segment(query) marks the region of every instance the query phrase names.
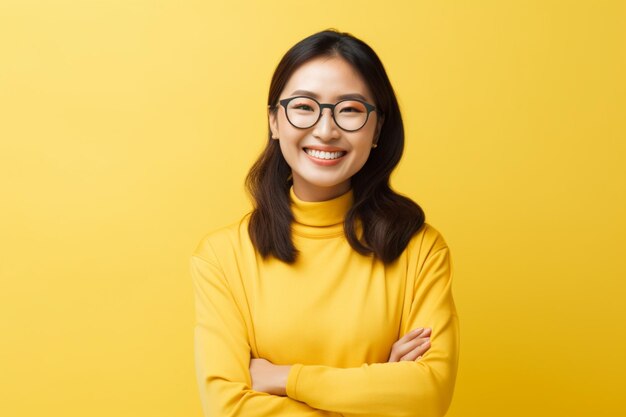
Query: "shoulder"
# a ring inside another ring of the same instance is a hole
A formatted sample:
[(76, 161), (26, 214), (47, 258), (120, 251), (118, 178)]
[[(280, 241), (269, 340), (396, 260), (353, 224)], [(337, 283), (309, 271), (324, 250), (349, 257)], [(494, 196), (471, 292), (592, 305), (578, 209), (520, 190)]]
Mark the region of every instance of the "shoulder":
[(416, 278), (412, 286), (424, 285), (424, 279), (437, 280), (440, 278), (449, 279), (452, 268), (452, 263), (450, 251), (447, 243), (442, 234), (438, 229), (427, 223), (425, 223), (412, 238), (407, 247), (405, 255), (407, 274)]
[(218, 265), (218, 260), (224, 252), (232, 251), (233, 249), (249, 242), (248, 226), (251, 213), (247, 213), (239, 220), (212, 230), (208, 232), (200, 239), (192, 253), (192, 256), (200, 258)]
[(425, 222), (422, 226), (413, 236), (409, 242), (406, 249), (410, 253), (417, 253), (425, 255), (432, 254), (443, 249), (448, 249), (448, 245), (441, 232), (431, 224)]

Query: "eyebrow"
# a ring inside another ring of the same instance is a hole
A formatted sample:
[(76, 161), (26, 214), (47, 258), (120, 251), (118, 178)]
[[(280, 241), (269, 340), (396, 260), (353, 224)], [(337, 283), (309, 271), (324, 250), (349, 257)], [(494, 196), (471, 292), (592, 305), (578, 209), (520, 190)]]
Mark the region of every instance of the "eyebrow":
[[(358, 99), (364, 101), (370, 101), (367, 99), (362, 95), (358, 93), (351, 93), (349, 94), (345, 94), (337, 96), (338, 101), (339, 100), (352, 99)], [(315, 93), (310, 91), (304, 90), (296, 90), (291, 93), (292, 96), (299, 95), (303, 95), (310, 96), (316, 99), (319, 99), (319, 96)]]

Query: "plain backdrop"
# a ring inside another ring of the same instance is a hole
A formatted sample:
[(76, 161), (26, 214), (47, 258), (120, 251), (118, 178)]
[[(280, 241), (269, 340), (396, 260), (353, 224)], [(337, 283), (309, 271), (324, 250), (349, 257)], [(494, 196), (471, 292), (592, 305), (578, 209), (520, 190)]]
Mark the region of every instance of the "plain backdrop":
[(188, 260), (195, 245), (208, 231), (237, 220), (252, 207), (242, 185), (245, 175), (267, 140), (266, 100), (271, 74), (285, 50), (304, 37), (329, 27), (349, 32), (369, 43), (383, 60), (399, 99), (406, 127), (406, 154), (392, 178), (393, 188), (418, 202), (451, 247), (455, 272), (453, 288), (461, 324), (461, 351), (458, 381), (448, 417), (613, 416), (623, 411), (626, 340), (626, 76), (626, 3), (619, 1), (262, 1), (114, 0), (1, 0), (0, 11), (0, 416), (120, 417), (201, 417), (192, 352), (194, 310)]

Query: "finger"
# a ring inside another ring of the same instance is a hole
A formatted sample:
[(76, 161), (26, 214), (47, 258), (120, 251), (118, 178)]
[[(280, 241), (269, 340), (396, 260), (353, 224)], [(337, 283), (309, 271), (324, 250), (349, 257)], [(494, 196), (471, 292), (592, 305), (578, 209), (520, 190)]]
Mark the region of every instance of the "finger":
[(402, 345), (397, 346), (394, 350), (394, 356), (397, 358), (401, 358), (418, 347), (422, 345), (429, 340), (428, 336), (423, 338), (420, 336)]
[(397, 343), (402, 344), (403, 344), (422, 334), (425, 330), (429, 330), (427, 329), (422, 328), (418, 328), (413, 330), (405, 335), (400, 339), (399, 339)]
[(420, 345), (432, 334), (432, 328), (417, 328), (410, 332), (393, 344), (391, 353), (388, 362), (396, 362), (403, 356), (410, 352), (411, 350)]
[(432, 332), (430, 328), (426, 328), (419, 332), (414, 332), (411, 338), (411, 333), (407, 334), (409, 340), (403, 341), (404, 338), (396, 342), (396, 346), (400, 348), (404, 345), (408, 343), (414, 343), (420, 344), (424, 341), (430, 337)]
[(403, 356), (398, 360), (403, 361), (412, 361), (421, 358), (421, 356), (425, 354), (426, 352), (430, 347), (430, 341), (426, 341), (420, 345), (415, 348), (411, 351)]

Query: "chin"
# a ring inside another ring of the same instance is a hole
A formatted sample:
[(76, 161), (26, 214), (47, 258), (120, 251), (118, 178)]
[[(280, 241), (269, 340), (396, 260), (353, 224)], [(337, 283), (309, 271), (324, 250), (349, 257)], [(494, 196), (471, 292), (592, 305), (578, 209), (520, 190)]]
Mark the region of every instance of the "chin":
[(315, 187), (326, 188), (331, 188), (335, 187), (340, 186), (348, 179), (346, 178), (329, 178), (309, 177), (303, 176), (302, 179), (308, 184)]

